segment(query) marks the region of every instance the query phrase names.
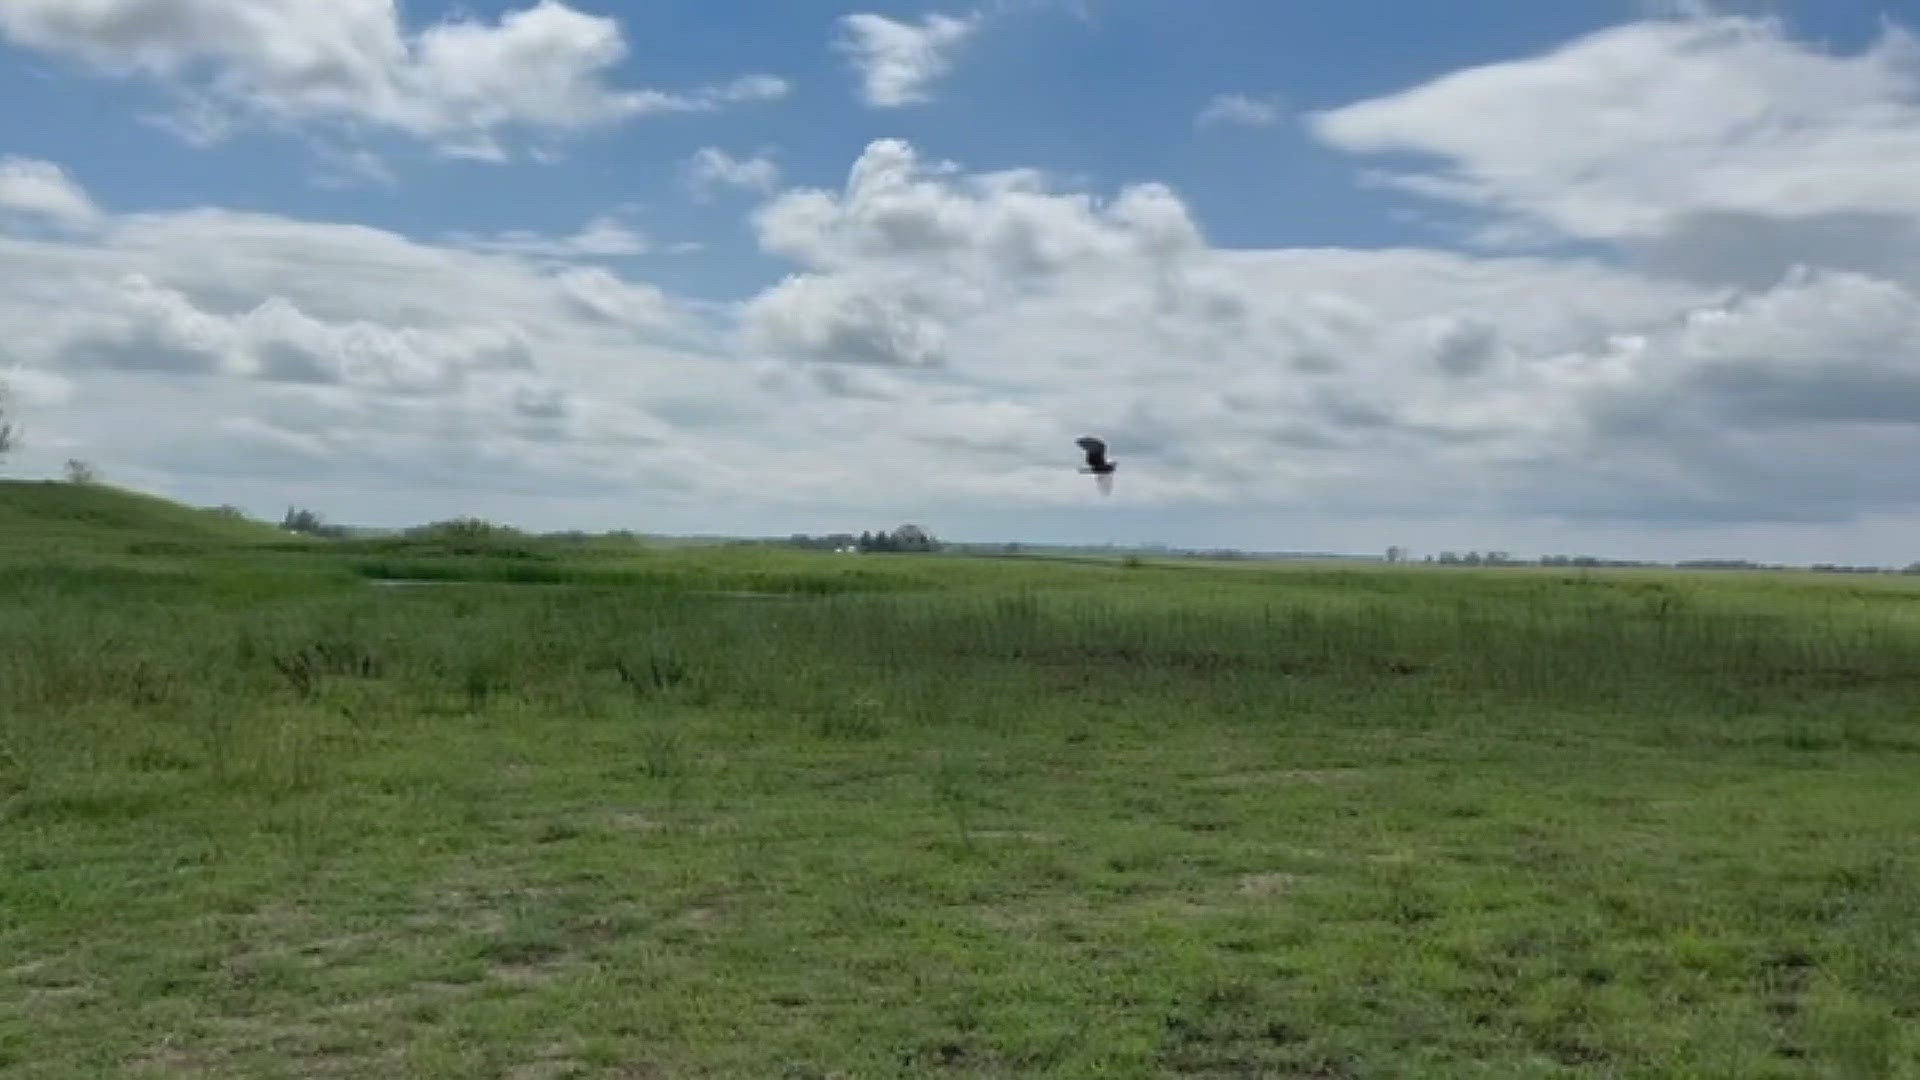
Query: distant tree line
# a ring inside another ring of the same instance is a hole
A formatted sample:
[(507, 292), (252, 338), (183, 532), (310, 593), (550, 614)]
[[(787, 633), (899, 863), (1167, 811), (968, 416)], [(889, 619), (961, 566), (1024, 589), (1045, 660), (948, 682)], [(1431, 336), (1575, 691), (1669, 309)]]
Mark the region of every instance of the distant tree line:
[(484, 542), (497, 541), (516, 541), (526, 539), (526, 534), (520, 530), (510, 526), (493, 523), (477, 517), (459, 517), (412, 527), (403, 531), (401, 535), (411, 540)]
[(1567, 555), (1546, 555), (1539, 558), (1538, 565), (1547, 567), (1612, 568), (1627, 568), (1654, 565), (1643, 561), (1602, 558), (1588, 555), (1571, 556)]
[(840, 550), (854, 548), (859, 538), (850, 533), (838, 533), (815, 536), (799, 533), (795, 533), (786, 540), (787, 546), (805, 549), (820, 550)]
[(863, 532), (857, 536), (850, 533), (838, 533), (816, 536), (793, 534), (786, 542), (788, 546), (816, 550), (853, 551), (872, 553), (885, 552), (931, 552), (940, 550), (940, 544), (930, 532), (918, 525), (906, 524), (894, 529)]
[(889, 532), (885, 530), (862, 534), (856, 542), (857, 550), (868, 552), (931, 552), (938, 548), (932, 536), (916, 526), (906, 525)]
[[(1444, 552), (1437, 556), (1427, 556), (1424, 562), (1453, 565), (1570, 567), (1589, 568), (1643, 568), (1666, 567), (1687, 570), (1746, 571), (1779, 571), (1793, 568), (1788, 564), (1755, 562), (1751, 560), (1730, 558), (1700, 558), (1667, 562), (1602, 558), (1592, 556), (1544, 555), (1533, 561), (1513, 559), (1504, 552), (1469, 552), (1464, 555)], [(1876, 574), (1894, 572), (1890, 568), (1877, 566), (1817, 563), (1805, 568), (1818, 573)], [(1898, 571), (1907, 574), (1920, 574), (1920, 561)], [(1404, 561), (1393, 557), (1393, 552), (1404, 549), (1389, 549), (1388, 562)]]
[[(1462, 555), (1446, 550), (1435, 557), (1430, 556), (1429, 560), (1445, 565), (1495, 566), (1520, 564), (1509, 553), (1502, 551), (1490, 551), (1483, 554), (1477, 551), (1470, 551)], [(1398, 561), (1390, 556), (1389, 561)]]

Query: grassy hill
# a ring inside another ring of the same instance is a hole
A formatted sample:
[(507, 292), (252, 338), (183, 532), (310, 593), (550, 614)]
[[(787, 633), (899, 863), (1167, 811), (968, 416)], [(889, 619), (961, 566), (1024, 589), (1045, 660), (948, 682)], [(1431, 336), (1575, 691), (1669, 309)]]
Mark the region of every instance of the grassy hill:
[(37, 551), (66, 554), (79, 551), (105, 553), (161, 553), (171, 549), (253, 544), (287, 539), (276, 527), (216, 510), (189, 507), (161, 498), (102, 484), (78, 484), (55, 481), (0, 481), (0, 552), (17, 557)]

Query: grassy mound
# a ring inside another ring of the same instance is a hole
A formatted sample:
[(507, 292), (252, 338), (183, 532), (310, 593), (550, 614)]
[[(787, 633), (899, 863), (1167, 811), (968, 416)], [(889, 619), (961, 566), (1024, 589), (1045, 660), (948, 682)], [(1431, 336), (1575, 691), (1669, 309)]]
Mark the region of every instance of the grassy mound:
[(16, 556), (36, 553), (65, 554), (81, 551), (144, 554), (188, 553), (215, 547), (265, 543), (285, 538), (276, 527), (218, 510), (188, 507), (168, 500), (107, 485), (58, 482), (0, 481), (0, 551)]

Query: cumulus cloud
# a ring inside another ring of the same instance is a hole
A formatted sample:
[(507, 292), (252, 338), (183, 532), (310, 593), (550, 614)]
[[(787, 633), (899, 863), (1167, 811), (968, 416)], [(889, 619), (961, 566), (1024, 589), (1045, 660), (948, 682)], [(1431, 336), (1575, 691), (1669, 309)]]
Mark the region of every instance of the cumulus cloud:
[(600, 267), (573, 267), (559, 274), (555, 281), (571, 312), (612, 325), (644, 332), (676, 331), (696, 334), (701, 324), (698, 316), (657, 287), (649, 283), (628, 280)]
[(698, 151), (682, 165), (683, 181), (696, 198), (710, 198), (717, 189), (730, 188), (769, 195), (779, 186), (781, 175), (778, 165), (764, 153), (745, 158), (737, 158), (717, 147), (707, 146)]
[(0, 35), (17, 45), (70, 57), (105, 73), (155, 78), (175, 90), (182, 100), (170, 126), (198, 141), (213, 141), (241, 124), (377, 128), (425, 139), (445, 152), (495, 160), (508, 154), (502, 139), (507, 133), (567, 134), (647, 113), (702, 110), (784, 96), (787, 83), (771, 75), (748, 75), (730, 83), (680, 92), (611, 86), (605, 74), (626, 56), (627, 46), (617, 21), (549, 0), (506, 12), (493, 22), (457, 17), (415, 31), (403, 26), (395, 0), (88, 0), (0, 0)]
[(882, 108), (900, 107), (930, 101), (929, 84), (951, 71), (953, 54), (977, 32), (982, 17), (977, 13), (959, 17), (936, 13), (927, 14), (917, 25), (881, 15), (863, 12), (843, 15), (835, 47), (848, 56), (860, 76), (862, 99), (869, 105)]
[(1130, 186), (1104, 205), (1083, 192), (1055, 191), (1045, 175), (1033, 169), (968, 175), (950, 162), (925, 163), (910, 144), (896, 138), (872, 141), (851, 167), (842, 192), (796, 188), (756, 211), (755, 224), (764, 248), (817, 269), (881, 264), (930, 266), (982, 280), (1055, 271), (1073, 264), (1129, 254), (1164, 255), (1200, 244), (1199, 234), (1184, 206), (1163, 184)]
[(1097, 204), (1084, 194), (1054, 192), (1039, 172), (1022, 171), (966, 176), (942, 164), (926, 165), (909, 144), (892, 139), (873, 142), (856, 162), (842, 192), (803, 189), (786, 192), (757, 211), (755, 222), (762, 248), (807, 267), (747, 304), (744, 316), (752, 346), (775, 355), (923, 366), (941, 362), (948, 325), (1079, 271), (1091, 274), (1118, 274), (1143, 284), (1173, 270), (1172, 259), (1202, 242), (1184, 207), (1158, 184), (1129, 188), (1108, 204)]
[[(1439, 470), (1469, 477), (1504, 455), (1514, 460), (1562, 435), (1577, 403), (1562, 388), (1564, 359), (1621, 326), (1647, 326), (1711, 295), (1585, 263), (1405, 252), (1223, 251), (1209, 244), (1176, 194), (1157, 184), (1127, 188), (1107, 200), (1056, 188), (1036, 172), (973, 174), (922, 159), (907, 144), (882, 139), (855, 164), (843, 191), (790, 191), (763, 208), (756, 219), (763, 246), (805, 268), (742, 307), (747, 351), (803, 363), (848, 363), (944, 373), (957, 384), (985, 383), (1031, 423), (1021, 430), (999, 422), (973, 434), (1008, 456), (1065, 437), (1078, 425), (1121, 433), (1136, 461), (1153, 462), (1136, 484), (1168, 499), (1297, 499), (1344, 491), (1376, 469), (1411, 480), (1405, 486), (1373, 476), (1380, 499), (1418, 498)], [(1018, 469), (984, 482), (1032, 497), (1048, 482)], [(908, 437), (949, 449), (966, 441), (921, 430)], [(1422, 463), (1412, 468), (1394, 464), (1404, 454)]]
[(779, 286), (755, 298), (746, 308), (750, 344), (765, 352), (786, 357), (818, 359), (833, 362), (932, 366), (942, 362), (945, 331), (936, 300), (909, 287), (889, 288), (867, 275), (804, 275), (789, 278)]
[(667, 449), (666, 428), (650, 411), (649, 400), (667, 393), (735, 394), (698, 350), (697, 317), (659, 290), (586, 267), (553, 265), (523, 254), (428, 244), (377, 229), (204, 209), (190, 212), (109, 217), (85, 242), (0, 237), (0, 366), (18, 386), (72, 385), (72, 394), (34, 409), (35, 442), (21, 458), (74, 446), (129, 481), (148, 472), (161, 487), (196, 477), (263, 478), (285, 469), (307, 478), (356, 476), (364, 487), (397, 482), (449, 485), (443, 499), (456, 501), (474, 490), (590, 491), (688, 470), (686, 448)]
[[(1906, 114), (1873, 50), (1838, 60), (1792, 44), (1764, 24), (1711, 18), (1614, 30), (1525, 61), (1518, 90), (1485, 98), (1486, 116), (1460, 115), (1447, 79), (1321, 117), (1322, 130), (1361, 149), (1404, 150), (1414, 137), (1449, 150), (1430, 183), (1472, 182), (1477, 206), (1558, 235), (1602, 241), (1583, 257), (1409, 249), (1223, 248), (1176, 191), (1155, 183), (1095, 191), (1031, 169), (979, 172), (890, 138), (868, 144), (836, 187), (780, 190), (750, 216), (757, 244), (788, 273), (735, 304), (700, 303), (582, 256), (623, 246), (612, 230), (429, 243), (377, 229), (216, 210), (97, 216), (84, 238), (0, 233), (0, 361), (73, 392), (35, 418), (36, 431), (81, 441), (116, 476), (136, 462), (179, 478), (280, 468), (307, 477), (404, 478), (422, 491), (644, 492), (651, 513), (679, 506), (702, 528), (830, 527), (877, 506), (954, 515), (1084, 513), (1092, 489), (1072, 469), (1072, 437), (1099, 431), (1125, 465), (1113, 510), (1265, 520), (1518, 521), (1533, 514), (1642, 529), (1920, 515), (1920, 480), (1890, 465), (1920, 455), (1920, 210), (1882, 181)], [(1811, 64), (1833, 83), (1782, 106), (1806, 161), (1787, 163), (1767, 119), (1709, 100), (1692, 121), (1666, 114), (1693, 100), (1676, 87), (1764, 87)], [(1648, 137), (1598, 111), (1589, 147), (1541, 129), (1508, 145), (1500, 128), (1560, 91), (1560, 111), (1652, 95)], [(1810, 162), (1835, 178), (1828, 203), (1759, 198)], [(1691, 171), (1704, 161), (1751, 163), (1723, 192), (1692, 185)], [(1621, 148), (1653, 146), (1673, 175)], [(1622, 62), (1613, 98), (1597, 92), (1612, 61)]]
[(67, 230), (84, 230), (96, 226), (103, 215), (86, 191), (70, 179), (62, 168), (50, 162), (18, 157), (0, 158), (0, 225), (11, 219), (48, 225)]
[(1516, 465), (1505, 501), (1584, 519), (1805, 522), (1846, 520), (1860, 514), (1911, 512), (1920, 496), (1920, 482), (1886, 464), (1920, 453), (1920, 295), (1902, 285), (1848, 272), (1803, 271), (1772, 287), (1694, 309), (1648, 333), (1622, 334), (1576, 360), (1583, 375), (1567, 442)]
[(1196, 117), (1195, 125), (1202, 128), (1225, 125), (1268, 127), (1278, 123), (1282, 116), (1279, 102), (1270, 97), (1257, 97), (1238, 93), (1216, 94)]
[[(971, 174), (885, 139), (868, 147), (841, 191), (792, 190), (764, 207), (755, 219), (763, 246), (800, 269), (741, 309), (748, 351), (808, 364), (841, 363), (932, 373), (991, 424), (917, 428), (904, 437), (934, 452), (1002, 463), (980, 486), (1043, 502), (1046, 480), (1008, 462), (1080, 425), (1124, 439), (1142, 497), (1161, 501), (1309, 505), (1356, 514), (1475, 512), (1647, 521), (1838, 520), (1855, 513), (1912, 511), (1920, 486), (1879, 476), (1879, 455), (1920, 453), (1919, 310), (1914, 286), (1866, 273), (1809, 269), (1745, 288), (1686, 282), (1592, 259), (1489, 257), (1431, 251), (1223, 250), (1209, 244), (1176, 194), (1148, 184), (1105, 198), (1054, 187), (1038, 173)], [(834, 378), (824, 383), (855, 399), (872, 392)]]
[(1412, 89), (1318, 113), (1311, 122), (1320, 136), (1341, 149), (1364, 154), (1403, 153), (1440, 159), (1440, 168), (1386, 175), (1383, 181), (1420, 195), (1476, 207), (1573, 237), (1603, 240), (1650, 239), (1703, 214), (1793, 218), (1838, 214), (1920, 215), (1920, 187), (1908, 181), (1908, 163), (1920, 157), (1920, 45), (1909, 31), (1889, 24), (1874, 43), (1854, 55), (1835, 54), (1792, 39), (1779, 21), (1702, 14), (1691, 19), (1642, 21), (1604, 30), (1542, 55), (1461, 70)]
[(284, 382), (354, 386), (401, 393), (430, 393), (456, 389), (470, 371), (523, 371), (531, 366), (527, 343), (514, 327), (482, 324), (437, 328), (394, 327), (363, 320), (332, 322), (314, 318), (283, 297), (269, 297), (252, 308), (229, 315), (202, 309), (184, 294), (134, 272), (112, 288), (87, 297), (91, 309), (62, 335), (49, 359), (57, 367), (81, 368), (90, 366), (219, 375)]
[[(83, 242), (0, 237), (0, 336), (9, 363), (75, 390), (35, 421), (50, 440), (68, 439), (120, 473), (131, 463), (209, 477), (272, 469), (299, 476), (356, 475), (583, 492), (640, 488), (689, 506), (810, 508), (931, 499), (950, 507), (1069, 507), (1088, 495), (1059, 457), (1085, 429), (1107, 433), (1129, 469), (1123, 498), (1143, 506), (1307, 508), (1342, 515), (1555, 514), (1598, 521), (1821, 520), (1915, 508), (1920, 489), (1873, 470), (1920, 448), (1920, 306), (1913, 286), (1862, 272), (1810, 270), (1751, 289), (1688, 283), (1587, 259), (1325, 249), (1227, 250), (1211, 244), (1178, 194), (1158, 184), (1087, 193), (1030, 170), (978, 174), (886, 139), (868, 146), (839, 189), (784, 191), (752, 218), (764, 250), (793, 264), (791, 275), (731, 309), (694, 303), (602, 266), (552, 265), (543, 245), (427, 244), (376, 229), (213, 210), (106, 217)], [(784, 461), (777, 491), (764, 482), (769, 453)]]

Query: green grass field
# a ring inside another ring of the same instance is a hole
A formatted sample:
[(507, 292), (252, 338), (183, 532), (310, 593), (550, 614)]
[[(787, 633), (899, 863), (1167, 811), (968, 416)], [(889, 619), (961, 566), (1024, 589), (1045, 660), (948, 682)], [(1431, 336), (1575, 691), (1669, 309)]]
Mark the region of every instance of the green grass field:
[(1067, 562), (577, 543), (289, 542), (273, 531), (103, 489), (0, 484), (0, 1072), (11, 1077), (1257, 1077), (1920, 1077), (1920, 582), (1894, 577)]

